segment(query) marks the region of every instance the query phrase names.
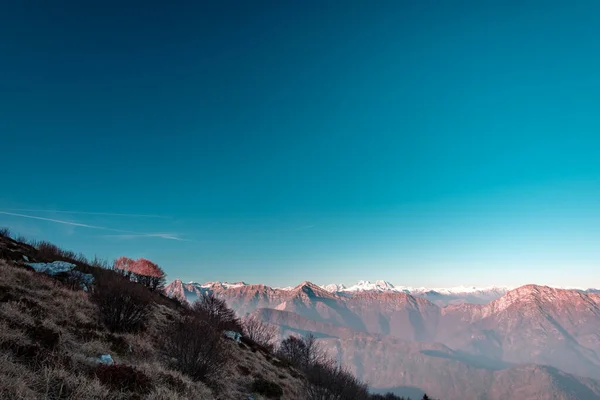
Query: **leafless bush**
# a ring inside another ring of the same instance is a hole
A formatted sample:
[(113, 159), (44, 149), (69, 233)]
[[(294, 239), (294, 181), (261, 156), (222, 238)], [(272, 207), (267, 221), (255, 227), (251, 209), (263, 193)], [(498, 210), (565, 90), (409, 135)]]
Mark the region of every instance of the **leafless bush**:
[(319, 363), (312, 365), (305, 370), (306, 381), (305, 386), (306, 393), (309, 400), (365, 400), (369, 398), (368, 390), (366, 385), (362, 383), (353, 375), (348, 371), (331, 361), (324, 363)]
[(192, 311), (200, 316), (200, 318), (206, 319), (211, 325), (221, 332), (226, 330), (240, 332), (244, 331), (242, 325), (233, 310), (227, 306), (226, 301), (211, 294), (205, 294), (192, 304)]
[(221, 332), (213, 327), (209, 320), (203, 320), (198, 316), (194, 315), (183, 318), (172, 325), (170, 330), (164, 336), (161, 346), (164, 354), (168, 359), (173, 368), (189, 376), (194, 380), (207, 381), (213, 381), (224, 373), (227, 365), (230, 361), (229, 349)]
[(22, 235), (19, 235), (14, 239), (15, 241), (20, 243), (27, 244), (28, 242), (26, 237)]
[(64, 250), (57, 246), (49, 242), (45, 241), (35, 241), (31, 243), (38, 251), (39, 257), (47, 261), (63, 260), (64, 261), (74, 261), (77, 255), (73, 252)]
[(282, 341), (279, 347), (278, 352), (278, 356), (296, 366), (302, 368), (307, 367), (308, 361), (306, 345), (301, 337), (291, 336)]
[(278, 330), (276, 326), (264, 323), (257, 316), (249, 316), (242, 320), (243, 329), (243, 333), (245, 337), (253, 341), (263, 347), (272, 352), (274, 348), (275, 342), (278, 332)]
[(282, 341), (278, 351), (278, 355), (292, 364), (302, 369), (307, 369), (312, 366), (318, 364), (325, 364), (329, 361), (326, 353), (317, 342), (315, 336), (310, 333), (302, 337), (291, 336)]
[(305, 385), (305, 392), (309, 400), (360, 400), (369, 398), (367, 386), (361, 382), (347, 370), (338, 365), (334, 360), (330, 359), (325, 351), (319, 344), (315, 336), (310, 333), (302, 337), (291, 336), (282, 341), (278, 351), (279, 356), (302, 370), (306, 378)]
[(146, 323), (152, 312), (152, 298), (149, 291), (144, 287), (129, 281), (123, 277), (111, 271), (103, 271), (96, 275), (96, 282), (92, 294), (92, 299), (98, 306), (103, 320), (108, 329), (113, 332), (137, 332), (141, 331), (145, 328)]
[(3, 227), (4, 228), (0, 228), (0, 236), (7, 237), (5, 238), (9, 238), (11, 237), (11, 233), (9, 228)]

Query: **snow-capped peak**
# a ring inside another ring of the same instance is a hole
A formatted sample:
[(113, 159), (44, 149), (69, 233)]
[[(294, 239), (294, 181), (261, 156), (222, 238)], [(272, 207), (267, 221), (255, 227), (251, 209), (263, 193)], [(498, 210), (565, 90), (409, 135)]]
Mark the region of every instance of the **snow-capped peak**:
[(346, 288), (343, 284), (332, 284), (320, 286), (325, 290), (334, 293), (347, 293), (368, 291), (381, 292), (399, 292), (418, 295), (434, 292), (443, 295), (470, 294), (487, 293), (501, 295), (512, 289), (508, 287), (501, 287), (493, 286), (487, 287), (461, 286), (446, 288), (413, 287), (405, 286), (396, 286), (387, 281), (381, 280), (371, 281), (365, 280), (361, 280), (356, 284)]
[(394, 285), (389, 282), (382, 280), (378, 280), (373, 282), (366, 280), (361, 280), (356, 284), (344, 290), (351, 292), (360, 291), (381, 291), (379, 292), (388, 291), (396, 291)]
[(290, 291), (294, 289), (296, 287), (292, 286), (288, 286), (284, 287), (274, 287), (273, 289), (286, 291)]
[(225, 289), (241, 287), (241, 286), (245, 286), (248, 285), (244, 282), (236, 282), (232, 283), (228, 282), (218, 282), (220, 281), (213, 282), (197, 283), (199, 282), (190, 281), (190, 282), (186, 284), (200, 288), (208, 288), (208, 289), (216, 287), (221, 287)]
[(332, 293), (340, 292), (345, 290), (346, 288), (347, 287), (343, 284), (330, 284), (326, 285), (321, 285), (320, 287), (325, 290)]

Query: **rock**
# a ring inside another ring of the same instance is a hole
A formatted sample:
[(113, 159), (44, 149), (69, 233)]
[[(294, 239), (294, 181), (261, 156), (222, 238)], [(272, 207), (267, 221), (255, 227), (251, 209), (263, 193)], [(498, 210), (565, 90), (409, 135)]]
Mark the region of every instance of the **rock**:
[(74, 282), (78, 282), (84, 291), (88, 291), (94, 282), (94, 278), (93, 275), (83, 273), (74, 269), (77, 265), (62, 261), (55, 261), (51, 263), (26, 263), (37, 272), (47, 274), (53, 276), (61, 274), (66, 274), (68, 280)]
[(226, 331), (224, 332), (226, 336), (232, 339), (238, 343), (242, 342), (241, 341), (241, 337), (242, 335), (240, 333), (232, 331)]
[(81, 287), (84, 291), (89, 291), (94, 282), (94, 277), (90, 274), (86, 274), (79, 271), (74, 270), (69, 272), (69, 279), (71, 279), (74, 281), (78, 281)]
[(29, 263), (27, 264), (36, 271), (41, 273), (45, 273), (49, 275), (56, 275), (62, 273), (69, 272), (75, 268), (74, 264), (62, 261), (55, 261), (51, 263)]
[(112, 358), (110, 354), (102, 354), (104, 355), (100, 355), (96, 361), (101, 364), (110, 365), (114, 364), (114, 360)]

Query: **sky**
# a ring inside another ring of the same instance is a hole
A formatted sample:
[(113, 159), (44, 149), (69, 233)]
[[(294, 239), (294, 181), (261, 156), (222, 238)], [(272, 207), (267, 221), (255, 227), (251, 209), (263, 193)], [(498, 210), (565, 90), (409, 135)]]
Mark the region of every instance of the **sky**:
[(85, 255), (113, 259), (121, 255), (150, 258), (164, 268), (170, 279), (205, 281), (241, 281), (287, 287), (308, 280), (320, 284), (382, 279), (397, 285), (434, 287), (542, 284), (600, 288), (600, 3), (595, 1), (293, 1), (216, 2), (62, 1), (24, 1), (0, 4), (0, 141), (2, 172), (0, 183), (0, 225), (32, 239), (44, 239)]

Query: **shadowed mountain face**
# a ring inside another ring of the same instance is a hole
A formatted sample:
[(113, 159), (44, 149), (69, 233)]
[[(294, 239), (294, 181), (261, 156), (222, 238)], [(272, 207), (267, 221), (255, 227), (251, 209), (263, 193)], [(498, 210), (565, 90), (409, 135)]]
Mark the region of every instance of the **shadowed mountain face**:
[[(489, 399), (600, 399), (596, 378), (600, 380), (600, 295), (596, 293), (528, 285), (513, 290), (487, 304), (463, 304), (441, 307), (424, 298), (397, 291), (360, 291), (350, 296), (326, 290), (307, 282), (289, 290), (275, 289), (262, 285), (224, 284), (209, 284), (199, 290), (210, 291), (223, 298), (240, 314), (254, 313), (264, 321), (279, 326), (282, 335), (314, 333), (332, 355), (375, 388), (394, 388), (398, 394), (407, 395), (408, 391), (420, 389), (435, 397), (446, 399), (478, 399), (484, 396)], [(191, 297), (185, 285), (174, 282), (167, 288), (170, 295)]]

